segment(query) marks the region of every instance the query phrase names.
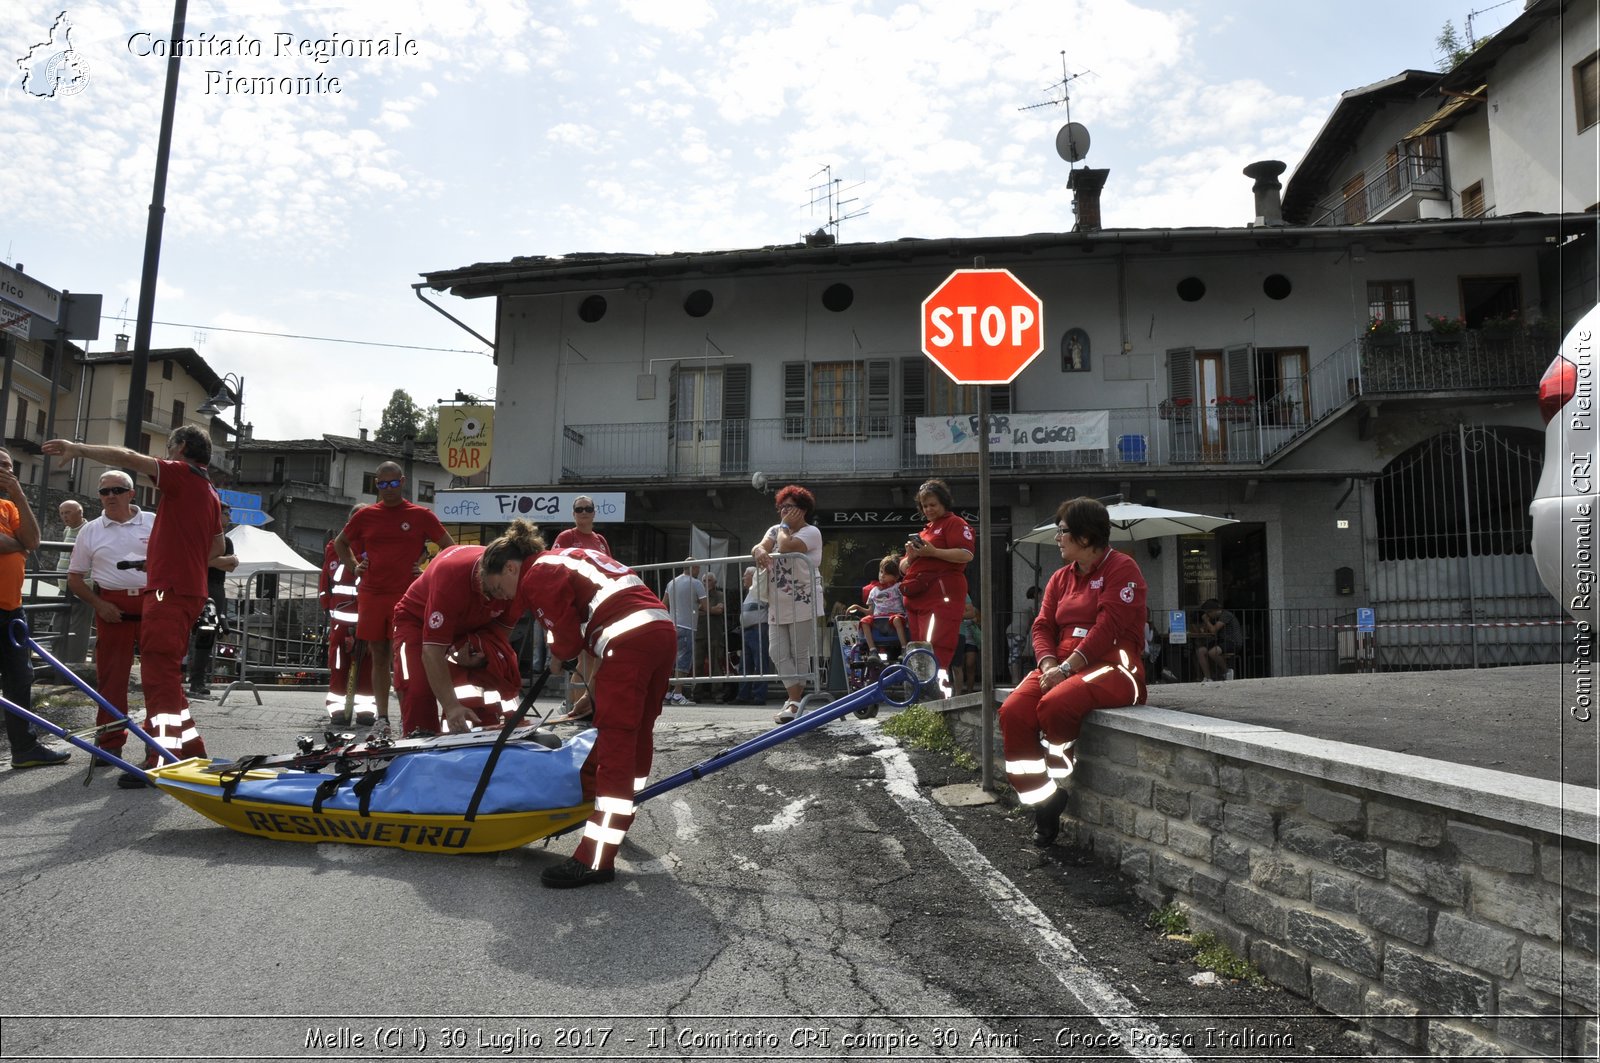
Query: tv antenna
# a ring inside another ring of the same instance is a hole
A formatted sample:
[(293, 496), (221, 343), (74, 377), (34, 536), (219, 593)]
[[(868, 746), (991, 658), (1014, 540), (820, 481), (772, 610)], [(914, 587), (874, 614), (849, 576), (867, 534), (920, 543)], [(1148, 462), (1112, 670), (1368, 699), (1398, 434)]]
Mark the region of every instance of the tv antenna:
[(831, 164), (826, 164), (812, 175), (812, 179), (821, 174), (827, 174), (824, 183), (810, 187), (810, 207), (814, 215), (820, 205), (826, 205), (828, 219), (826, 227), (831, 233), (833, 241), (838, 243), (841, 222), (866, 215), (869, 211), (864, 208), (847, 212), (844, 210), (851, 204), (859, 201), (855, 198), (842, 198), (843, 194), (861, 187), (865, 182), (857, 182), (847, 188), (842, 187), (842, 179), (832, 177)]
[(1060, 52), (1062, 65), (1062, 78), (1045, 89), (1050, 92), (1060, 89), (1060, 98), (1017, 108), (1022, 112), (1057, 106), (1064, 106), (1067, 122), (1057, 133), (1056, 148), (1062, 158), (1072, 164), (1082, 161), (1086, 156), (1089, 148), (1090, 138), (1086, 127), (1071, 120), (1069, 87), (1072, 82), (1093, 71), (1086, 69), (1075, 74), (1068, 72), (1064, 49)]

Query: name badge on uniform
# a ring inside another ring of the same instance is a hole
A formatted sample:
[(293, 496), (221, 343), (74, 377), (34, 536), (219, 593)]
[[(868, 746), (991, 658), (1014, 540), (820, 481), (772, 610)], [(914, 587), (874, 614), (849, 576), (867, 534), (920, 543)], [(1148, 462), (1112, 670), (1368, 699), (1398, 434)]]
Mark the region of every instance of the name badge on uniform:
[(1072, 637), (1079, 638), (1084, 638), (1089, 634), (1088, 629), (1083, 627), (1075, 627), (1072, 632)]

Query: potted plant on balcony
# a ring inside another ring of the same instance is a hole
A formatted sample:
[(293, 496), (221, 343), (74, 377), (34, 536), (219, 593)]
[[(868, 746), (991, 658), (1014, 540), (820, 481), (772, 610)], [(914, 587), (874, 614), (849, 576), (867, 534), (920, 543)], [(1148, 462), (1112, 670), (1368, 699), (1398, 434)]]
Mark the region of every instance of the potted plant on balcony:
[(1166, 420), (1189, 421), (1192, 416), (1193, 400), (1189, 398), (1169, 398), (1161, 402), (1158, 407), (1158, 412), (1161, 419)]
[(1521, 324), (1517, 311), (1513, 310), (1503, 314), (1498, 314), (1484, 318), (1480, 327), (1485, 336), (1509, 336), (1519, 331)]
[(1459, 335), (1465, 328), (1465, 319), (1459, 315), (1453, 318), (1443, 315), (1425, 314), (1424, 316), (1429, 326), (1430, 332), (1437, 336), (1451, 337)]
[(1254, 420), (1256, 401), (1256, 397), (1252, 394), (1245, 396), (1219, 396), (1213, 402), (1216, 408), (1219, 420), (1230, 423), (1246, 423)]

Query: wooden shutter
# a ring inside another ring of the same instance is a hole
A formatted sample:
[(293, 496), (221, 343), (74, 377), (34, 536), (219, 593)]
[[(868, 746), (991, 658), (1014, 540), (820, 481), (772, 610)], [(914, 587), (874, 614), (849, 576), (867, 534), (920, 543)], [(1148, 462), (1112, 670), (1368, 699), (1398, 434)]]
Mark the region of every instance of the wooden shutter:
[(866, 410), (867, 416), (866, 431), (868, 436), (881, 438), (891, 436), (894, 428), (893, 405), (893, 365), (890, 359), (876, 359), (866, 361)]
[(750, 434), (750, 378), (751, 366), (747, 363), (734, 363), (723, 366), (722, 419), (722, 444), (720, 453), (721, 471), (726, 474), (735, 474), (747, 471)]
[(803, 362), (784, 362), (783, 367), (783, 437), (788, 438), (805, 438), (806, 426), (808, 411), (807, 363)]
[(676, 366), (669, 372), (668, 391), (667, 435), (668, 442), (675, 442), (677, 438), (678, 408), (677, 396), (678, 386), (678, 370)]
[(1175, 400), (1188, 400), (1191, 404), (1195, 397), (1195, 381), (1194, 350), (1193, 346), (1167, 350), (1168, 388), (1169, 399)]
[(1226, 391), (1229, 397), (1238, 400), (1243, 400), (1256, 393), (1253, 369), (1252, 345), (1247, 344), (1226, 348), (1224, 352), (1224, 363), (1227, 376)]
[(901, 388), (901, 464), (904, 469), (925, 469), (928, 465), (927, 457), (916, 455), (916, 418), (925, 415), (927, 410), (927, 376), (928, 364), (926, 358), (919, 356), (901, 358), (900, 364)]

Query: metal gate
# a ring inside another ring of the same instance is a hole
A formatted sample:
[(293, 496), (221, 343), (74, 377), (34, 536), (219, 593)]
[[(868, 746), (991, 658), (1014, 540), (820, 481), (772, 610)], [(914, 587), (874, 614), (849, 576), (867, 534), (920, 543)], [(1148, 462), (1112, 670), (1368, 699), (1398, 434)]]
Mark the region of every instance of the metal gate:
[(1560, 662), (1565, 614), (1537, 577), (1532, 558), (1529, 507), (1543, 461), (1543, 435), (1530, 429), (1463, 424), (1414, 446), (1391, 462), (1373, 483), (1375, 549), (1369, 552), (1368, 584), (1377, 614), (1377, 667), (1382, 670), (1415, 670)]

